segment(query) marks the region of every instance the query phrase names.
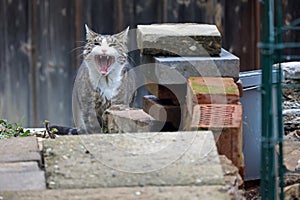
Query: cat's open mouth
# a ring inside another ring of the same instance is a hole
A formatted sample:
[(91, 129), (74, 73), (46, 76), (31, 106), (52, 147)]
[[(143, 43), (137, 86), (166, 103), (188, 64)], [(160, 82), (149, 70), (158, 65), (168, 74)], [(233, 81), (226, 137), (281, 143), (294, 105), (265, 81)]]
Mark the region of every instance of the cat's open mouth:
[(102, 55), (97, 55), (95, 56), (95, 60), (98, 65), (100, 69), (101, 74), (104, 75), (108, 72), (110, 66), (114, 63), (115, 59), (114, 56), (112, 56), (101, 54)]

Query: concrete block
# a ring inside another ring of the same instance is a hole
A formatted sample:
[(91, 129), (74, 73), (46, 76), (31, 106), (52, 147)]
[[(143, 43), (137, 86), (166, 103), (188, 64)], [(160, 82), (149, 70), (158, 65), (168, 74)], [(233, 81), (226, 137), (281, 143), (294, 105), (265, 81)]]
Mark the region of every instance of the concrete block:
[(171, 100), (161, 100), (156, 97), (152, 95), (148, 95), (143, 97), (143, 111), (147, 113), (155, 119), (159, 121), (166, 122), (170, 122), (175, 128), (179, 128), (181, 120), (181, 110), (180, 106), (174, 105)]
[(23, 138), (15, 138), (0, 140), (0, 152), (2, 152), (0, 155), (0, 163), (3, 162), (10, 162), (29, 161), (36, 161), (41, 162), (41, 155), (39, 150), (38, 149), (38, 145), (36, 137), (25, 137)]
[(46, 189), (46, 183), (44, 171), (40, 170), (38, 166), (37, 162), (17, 162), (15, 163), (0, 163), (0, 191), (10, 191), (31, 190)]
[(240, 95), (238, 87), (234, 82), (232, 78), (224, 78), (204, 77), (191, 77), (188, 79), (187, 100), (187, 105), (190, 109), (194, 107), (194, 105), (201, 104), (237, 104), (239, 101), (239, 95)]
[(141, 109), (132, 108), (121, 106), (116, 105), (105, 111), (104, 118), (106, 119), (107, 123), (107, 129), (108, 133), (121, 133), (148, 132), (159, 131), (163, 129), (164, 123), (161, 122), (156, 120)]
[(49, 140), (44, 141), (45, 165), (48, 187), (53, 189), (91, 188), (104, 187), (166, 186), (197, 186), (220, 185), (224, 185), (223, 174), (213, 136), (210, 131), (197, 131), (193, 132), (172, 132), (113, 134), (102, 134), (58, 137), (55, 141)]
[(201, 24), (155, 24), (151, 25), (137, 25), (137, 40), (138, 48), (141, 49), (142, 54), (159, 55), (170, 55), (189, 56), (212, 55), (219, 55), (221, 51), (221, 35), (216, 26), (215, 25)]
[(155, 63), (154, 67), (154, 73), (157, 77), (157, 80), (162, 84), (178, 84), (178, 81), (182, 81), (182, 77), (186, 79), (190, 77), (195, 77), (199, 76), (206, 77), (228, 77), (233, 78), (236, 82), (239, 78), (239, 73), (240, 69), (239, 67), (240, 63), (239, 58), (227, 51), (222, 49), (220, 56), (214, 57), (207, 56), (203, 57), (154, 57), (152, 61), (148, 56), (143, 56), (142, 63), (151, 62)]

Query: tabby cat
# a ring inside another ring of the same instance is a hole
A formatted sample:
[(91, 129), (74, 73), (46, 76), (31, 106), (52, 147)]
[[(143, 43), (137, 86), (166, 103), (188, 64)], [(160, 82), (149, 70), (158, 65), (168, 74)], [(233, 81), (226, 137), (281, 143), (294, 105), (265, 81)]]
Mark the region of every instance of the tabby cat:
[(134, 95), (129, 91), (133, 91), (134, 87), (133, 79), (129, 77), (127, 72), (131, 68), (128, 62), (128, 51), (127, 44), (129, 28), (119, 33), (112, 35), (102, 35), (94, 32), (85, 24), (86, 32), (86, 44), (84, 47), (83, 56), (84, 58), (77, 74), (73, 89), (72, 104), (73, 117), (78, 133), (94, 133), (105, 132), (106, 121), (103, 117), (105, 110), (115, 104), (122, 104), (129, 105), (133, 100)]

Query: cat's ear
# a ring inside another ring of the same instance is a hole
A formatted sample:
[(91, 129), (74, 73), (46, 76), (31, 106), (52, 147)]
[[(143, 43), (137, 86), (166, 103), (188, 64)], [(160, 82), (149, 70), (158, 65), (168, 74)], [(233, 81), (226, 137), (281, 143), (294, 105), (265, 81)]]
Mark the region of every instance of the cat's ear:
[(86, 40), (91, 40), (98, 34), (93, 31), (85, 24), (86, 34)]
[(121, 41), (126, 44), (127, 42), (129, 30), (129, 25), (126, 29), (121, 32), (114, 35), (114, 37), (115, 37), (120, 41)]
[(128, 37), (129, 27), (129, 25), (126, 29), (119, 33), (120, 34), (124, 37)]

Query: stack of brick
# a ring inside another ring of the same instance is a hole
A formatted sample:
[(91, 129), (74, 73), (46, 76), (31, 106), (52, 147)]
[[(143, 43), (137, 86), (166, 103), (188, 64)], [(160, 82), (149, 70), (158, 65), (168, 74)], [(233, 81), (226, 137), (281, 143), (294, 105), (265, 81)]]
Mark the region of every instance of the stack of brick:
[(224, 155), (230, 159), (239, 170), (241, 176), (244, 177), (244, 159), (242, 149), (242, 107), (239, 101), (240, 95), (239, 88), (232, 78), (194, 77), (190, 77), (188, 80), (188, 85), (187, 98), (184, 115), (185, 130), (212, 130), (214, 134), (219, 154)]
[(147, 65), (147, 73), (145, 73), (147, 84), (146, 88), (153, 95), (143, 97), (143, 110), (150, 115), (156, 120), (172, 124), (175, 129), (184, 130), (197, 130), (204, 129), (213, 130), (217, 144), (218, 152), (227, 156), (239, 169), (243, 177), (244, 165), (242, 147), (242, 109), (239, 103), (239, 98), (241, 91), (241, 87), (236, 86), (239, 79), (239, 59), (235, 56), (221, 48), (221, 35), (215, 25), (185, 24), (165, 24), (163, 25), (139, 25), (137, 31), (137, 41), (139, 49), (141, 49), (141, 63)]

